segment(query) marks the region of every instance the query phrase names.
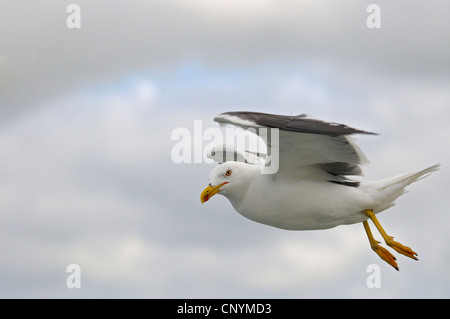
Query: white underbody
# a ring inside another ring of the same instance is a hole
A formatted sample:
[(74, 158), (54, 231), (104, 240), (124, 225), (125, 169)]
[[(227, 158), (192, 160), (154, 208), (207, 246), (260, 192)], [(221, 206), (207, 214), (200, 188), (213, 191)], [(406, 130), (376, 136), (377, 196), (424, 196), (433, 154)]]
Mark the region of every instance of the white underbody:
[(238, 199), (223, 193), (229, 199), (236, 211), (253, 221), (288, 230), (311, 230), (331, 228), (340, 225), (352, 224), (362, 222), (368, 219), (363, 210), (372, 209), (376, 214), (394, 205), (395, 199), (404, 193), (404, 187), (417, 180), (425, 174), (437, 168), (431, 167), (420, 172), (378, 181), (361, 182), (357, 188), (324, 181), (304, 180), (295, 180), (277, 179), (270, 175), (256, 174), (245, 193)]
[[(366, 209), (374, 209), (376, 205), (374, 200), (358, 188), (329, 183), (310, 181), (297, 181), (295, 185), (273, 182), (269, 190), (263, 188), (261, 183), (252, 183), (242, 201), (238, 202), (231, 200), (233, 207), (242, 215), (254, 221), (283, 229), (296, 230), (307, 230), (331, 228), (340, 225), (357, 223), (368, 219), (363, 212)], [(259, 197), (257, 201), (252, 200), (255, 196)], [(260, 177), (265, 178), (265, 174)]]

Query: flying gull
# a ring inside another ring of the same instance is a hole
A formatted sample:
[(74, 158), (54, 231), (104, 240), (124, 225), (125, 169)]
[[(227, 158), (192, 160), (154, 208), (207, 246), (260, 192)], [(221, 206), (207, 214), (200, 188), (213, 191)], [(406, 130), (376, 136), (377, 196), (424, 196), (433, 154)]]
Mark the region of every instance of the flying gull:
[[(377, 134), (352, 128), (342, 124), (324, 122), (305, 115), (289, 116), (252, 112), (226, 112), (215, 117), (214, 121), (223, 124), (230, 124), (257, 132), (262, 130), (278, 129), (278, 140), (267, 140), (267, 152), (265, 156), (241, 150), (234, 150), (236, 158), (240, 157), (241, 161), (222, 161), (212, 156), (220, 164), (210, 172), (209, 179), (210, 183), (201, 194), (202, 204), (216, 194), (225, 195), (236, 211), (253, 221), (288, 230), (315, 230), (326, 229), (341, 225), (362, 223), (366, 232), (372, 249), (385, 261), (398, 270), (396, 258), (375, 239), (369, 227), (368, 220), (372, 221), (387, 245), (399, 253), (416, 260), (418, 253), (396, 241), (384, 231), (375, 215), (394, 205), (394, 201), (405, 192), (405, 187), (439, 168), (439, 163), (417, 172), (377, 181), (357, 181), (348, 177), (362, 175), (361, 165), (369, 162), (350, 135), (355, 134)], [(269, 163), (269, 153), (278, 152), (278, 170), (271, 174), (264, 174), (263, 170)], [(224, 153), (230, 151), (228, 146), (221, 149)], [(259, 159), (255, 161), (245, 161), (250, 157)]]

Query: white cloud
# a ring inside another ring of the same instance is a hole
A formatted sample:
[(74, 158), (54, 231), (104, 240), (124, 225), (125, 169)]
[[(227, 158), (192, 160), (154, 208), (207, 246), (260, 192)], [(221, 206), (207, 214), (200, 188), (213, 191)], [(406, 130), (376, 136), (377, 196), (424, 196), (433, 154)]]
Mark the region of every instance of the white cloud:
[[(429, 78), (444, 78), (448, 70), (449, 45), (439, 39), (448, 38), (447, 18), (444, 14), (447, 3), (442, 1), (414, 2), (409, 1), (385, 2), (381, 3), (383, 27), (377, 31), (366, 28), (366, 4), (359, 1), (336, 4), (331, 1), (203, 1), (130, 1), (126, 3), (103, 1), (79, 1), (82, 18), (82, 29), (69, 30), (65, 24), (65, 3), (49, 0), (44, 2), (29, 1), (26, 5), (7, 0), (2, 6), (2, 11), (10, 18), (0, 21), (0, 35), (2, 39), (0, 87), (3, 116), (14, 114), (39, 103), (34, 102), (82, 88), (113, 78), (140, 71), (169, 74), (187, 60), (195, 60), (214, 69), (233, 67), (244, 69), (271, 65), (275, 68), (322, 63), (341, 68), (342, 73), (355, 72), (361, 76), (390, 77), (418, 75)], [(144, 94), (151, 95), (151, 89)]]
[[(302, 297), (423, 296), (427, 290), (439, 297), (449, 296), (447, 266), (448, 219), (441, 210), (446, 204), (448, 146), (448, 79), (442, 76), (448, 71), (448, 45), (441, 42), (449, 30), (444, 2), (382, 2), (382, 30), (368, 30), (365, 26), (365, 3), (338, 5), (330, 1), (222, 1), (213, 5), (211, 1), (129, 1), (125, 3), (79, 1), (82, 12), (82, 29), (69, 31), (65, 26), (65, 4), (55, 1), (20, 3), (4, 1), (1, 10), (10, 18), (0, 20), (0, 82), (2, 122), (0, 129), (0, 228), (0, 251), (12, 251), (11, 258), (0, 260), (2, 296), (169, 297)], [(288, 233), (250, 222), (237, 214), (223, 197), (201, 206), (198, 198), (211, 166), (201, 164), (177, 165), (170, 161), (171, 131), (177, 127), (191, 128), (194, 119), (202, 119), (206, 128), (217, 113), (238, 109), (288, 114), (303, 113), (381, 133), (378, 137), (360, 137), (360, 144), (372, 163), (366, 170), (368, 179), (383, 178), (439, 162), (444, 163), (442, 170), (415, 185), (394, 207), (380, 217), (393, 235), (418, 248), (421, 259), (418, 263), (399, 258), (401, 274), (394, 272), (371, 251), (361, 225), (341, 227), (328, 231)], [(82, 288), (78, 293), (65, 289), (65, 266), (78, 262), (82, 268)], [(365, 286), (367, 265), (372, 263), (382, 264), (382, 289), (374, 293)]]
[[(68, 294), (64, 286), (57, 288), (58, 281), (65, 282), (64, 274), (60, 277), (54, 275), (70, 263), (77, 263), (82, 267), (83, 285), (81, 296), (113, 296), (192, 297), (276, 296), (297, 297), (325, 296), (340, 297), (370, 296), (365, 284), (367, 264), (381, 263), (371, 250), (361, 227), (340, 227), (333, 230), (314, 233), (286, 233), (255, 224), (240, 217), (224, 199), (217, 198), (206, 206), (200, 207), (198, 196), (207, 179), (210, 166), (176, 165), (170, 161), (170, 131), (179, 125), (192, 129), (193, 119), (202, 118), (201, 111), (179, 110), (175, 114), (161, 113), (160, 103), (164, 104), (165, 95), (158, 90), (150, 101), (139, 95), (139, 80), (128, 88), (110, 93), (89, 93), (57, 100), (2, 128), (0, 136), (2, 159), (0, 191), (4, 198), (1, 203), (2, 225), (6, 230), (2, 242), (18, 251), (14, 258), (2, 264), (2, 273), (10, 274), (9, 292), (20, 286), (32, 297), (37, 286), (40, 294), (62, 296)], [(345, 111), (354, 120), (375, 116), (372, 126), (382, 125), (381, 135), (360, 142), (373, 164), (368, 167), (371, 178), (381, 178), (400, 173), (408, 166), (418, 169), (442, 156), (442, 162), (448, 162), (448, 154), (440, 148), (441, 143), (425, 143), (423, 135), (446, 139), (446, 101), (450, 98), (438, 86), (414, 93), (414, 99), (409, 96), (411, 85), (378, 97), (377, 91), (371, 91), (376, 100), (365, 108), (366, 115), (358, 116)], [(444, 220), (424, 217), (423, 207), (433, 216), (444, 202), (434, 189), (446, 189), (445, 169), (411, 187), (411, 192), (416, 196), (405, 195), (395, 207), (381, 217), (394, 236), (415, 247), (422, 242), (429, 243), (428, 232), (436, 233)], [(440, 256), (445, 240), (441, 240), (440, 248), (418, 247), (423, 267), (445, 276), (445, 256)], [(425, 285), (441, 296), (447, 292), (437, 281), (412, 264), (400, 259), (401, 270), (411, 269), (415, 276), (428, 279)], [(408, 296), (409, 291), (389, 286), (383, 279), (384, 289), (380, 296)], [(376, 105), (380, 100), (396, 110), (395, 121), (391, 121)], [(406, 215), (420, 223), (426, 222), (436, 226), (421, 233), (419, 226), (404, 222)], [(427, 108), (429, 116), (417, 111), (431, 96), (434, 103)], [(193, 100), (202, 89), (201, 85), (184, 97)], [(14, 269), (28, 274), (29, 281), (22, 282)], [(43, 273), (51, 285), (44, 285), (37, 273)], [(212, 104), (216, 100), (214, 94), (203, 92)], [(382, 265), (383, 277), (389, 276), (389, 266)], [(324, 288), (331, 283), (345, 290)], [(324, 98), (327, 104), (332, 103), (333, 93)], [(158, 87), (152, 82), (143, 82), (146, 87)], [(446, 238), (445, 228), (441, 228), (441, 238)], [(401, 113), (398, 105), (408, 106)], [(343, 97), (352, 94), (344, 89)], [(32, 252), (46, 251), (43, 256)], [(420, 152), (425, 146), (429, 152)]]

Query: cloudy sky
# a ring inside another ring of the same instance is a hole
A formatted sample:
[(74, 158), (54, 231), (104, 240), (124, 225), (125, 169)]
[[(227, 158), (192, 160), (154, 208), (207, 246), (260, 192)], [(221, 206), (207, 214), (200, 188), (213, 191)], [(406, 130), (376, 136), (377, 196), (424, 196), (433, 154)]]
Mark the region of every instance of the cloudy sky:
[[(450, 4), (447, 0), (413, 1), (376, 1), (381, 9), (381, 29), (367, 28), (367, 6), (375, 1), (289, 0), (243, 0), (21, 1), (3, 0), (0, 5), (0, 280), (0, 297), (7, 298), (322, 298), (450, 298), (449, 208), (448, 204), (450, 145)], [(322, 119), (381, 133), (377, 136), (362, 136), (357, 140), (371, 162), (365, 169), (365, 179), (380, 179), (442, 163), (441, 171), (409, 187), (409, 192), (398, 200), (396, 206), (378, 216), (389, 234), (418, 252), (419, 262), (398, 255), (399, 273), (372, 253), (362, 225), (341, 226), (330, 230), (302, 232), (285, 231), (254, 223), (237, 214), (226, 199), (218, 195), (202, 206), (198, 197), (208, 182), (207, 177), (214, 164), (174, 163), (171, 157), (173, 130), (183, 127), (194, 133), (194, 120), (202, 120), (202, 130), (215, 126), (212, 116), (237, 109), (291, 115), (306, 113)], [(81, 271), (81, 288), (67, 288), (67, 265), (78, 264)], [(68, 29), (68, 4), (79, 4), (81, 28)], [(368, 267), (373, 264), (380, 266), (380, 289), (367, 287)]]

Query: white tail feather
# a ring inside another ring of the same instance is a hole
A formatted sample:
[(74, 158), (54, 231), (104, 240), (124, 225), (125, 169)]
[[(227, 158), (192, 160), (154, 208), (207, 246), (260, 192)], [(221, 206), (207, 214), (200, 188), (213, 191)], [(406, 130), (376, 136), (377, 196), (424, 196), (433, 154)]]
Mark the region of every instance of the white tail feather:
[(380, 212), (394, 205), (394, 201), (400, 196), (406, 192), (405, 189), (407, 186), (414, 182), (422, 179), (426, 177), (431, 173), (439, 169), (440, 164), (436, 164), (425, 169), (415, 173), (410, 173), (395, 177), (391, 178), (367, 183), (364, 187), (376, 188), (370, 193), (377, 194), (373, 196), (377, 205), (373, 208), (376, 213)]

